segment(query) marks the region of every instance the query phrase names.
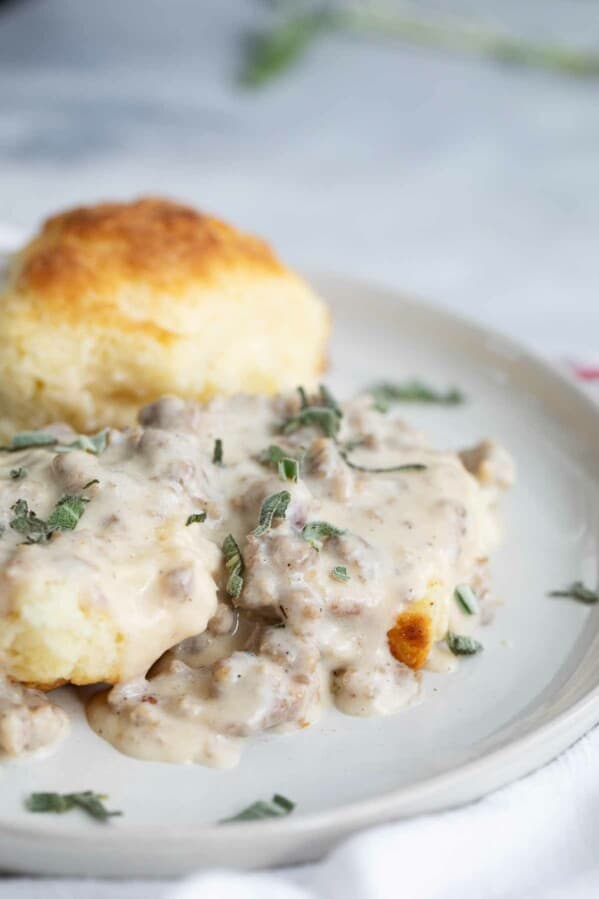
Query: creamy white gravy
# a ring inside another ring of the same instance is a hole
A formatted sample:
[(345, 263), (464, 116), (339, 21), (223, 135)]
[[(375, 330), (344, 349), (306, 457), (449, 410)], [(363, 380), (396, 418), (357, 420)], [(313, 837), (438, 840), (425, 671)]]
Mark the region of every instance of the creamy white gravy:
[(69, 732), (69, 722), (66, 714), (57, 704), (50, 702), (43, 692), (28, 688), (0, 676), (0, 755), (15, 756), (34, 751), (58, 742)]
[[(122, 751), (135, 757), (227, 767), (236, 763), (244, 740), (259, 732), (308, 726), (330, 702), (349, 715), (391, 714), (417, 699), (420, 674), (391, 655), (387, 634), (401, 611), (425, 602), (432, 620), (434, 641), (427, 664), (435, 670), (450, 670), (455, 662), (442, 643), (448, 629), (470, 634), (479, 617), (463, 615), (453, 597), (456, 584), (471, 584), (481, 598), (486, 591), (486, 560), (499, 538), (496, 510), (498, 492), (511, 481), (511, 461), (502, 449), (489, 443), (464, 456), (435, 450), (395, 416), (374, 411), (370, 396), (346, 404), (337, 440), (326, 438), (318, 427), (304, 427), (288, 437), (279, 434), (279, 423), (300, 409), (297, 397), (217, 399), (205, 406), (167, 397), (140, 412), (141, 428), (111, 435), (110, 446), (100, 458), (77, 452), (58, 457), (42, 449), (11, 455), (11, 466), (26, 464), (36, 476), (3, 488), (3, 507), (10, 506), (6, 488), (45, 513), (63, 491), (100, 479), (78, 528), (39, 547), (25, 547), (11, 533), (1, 547), (0, 603), (6, 603), (6, 570), (27, 581), (41, 572), (71, 589), (94, 582), (127, 638), (118, 660), (120, 684), (90, 700), (87, 717), (94, 730)], [(243, 590), (237, 599), (228, 597), (221, 547), (228, 533), (237, 540), (244, 560)], [(275, 466), (262, 463), (260, 454), (273, 443), (301, 462), (298, 483), (282, 480)], [(261, 535), (254, 535), (264, 498), (283, 490), (292, 494), (286, 513)], [(320, 552), (303, 538), (305, 524), (326, 520), (345, 533), (323, 538)], [(339, 449), (348, 441), (362, 441), (349, 455), (353, 463), (371, 468), (416, 464), (425, 469), (373, 474), (349, 467)], [(223, 465), (212, 463), (215, 439), (223, 439)], [(188, 514), (206, 512), (206, 521), (185, 526)], [(346, 569), (350, 580), (340, 581), (332, 573), (338, 565)], [(173, 596), (187, 599), (182, 610), (172, 602)]]

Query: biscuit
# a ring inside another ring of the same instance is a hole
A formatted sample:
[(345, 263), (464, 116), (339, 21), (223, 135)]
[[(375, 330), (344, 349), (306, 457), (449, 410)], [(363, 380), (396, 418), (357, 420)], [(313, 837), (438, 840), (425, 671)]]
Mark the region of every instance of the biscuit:
[(42, 427), (52, 421), (65, 421), (80, 432), (95, 431), (105, 426), (121, 427), (133, 423), (138, 407), (166, 393), (204, 401), (214, 395), (240, 392), (273, 393), (304, 383), (310, 386), (324, 368), (330, 324), (328, 309), (303, 280), (280, 263), (266, 244), (192, 208), (157, 197), (129, 203), (108, 203), (70, 210), (49, 219), (35, 238), (11, 260), (0, 300), (0, 440), (19, 430)]

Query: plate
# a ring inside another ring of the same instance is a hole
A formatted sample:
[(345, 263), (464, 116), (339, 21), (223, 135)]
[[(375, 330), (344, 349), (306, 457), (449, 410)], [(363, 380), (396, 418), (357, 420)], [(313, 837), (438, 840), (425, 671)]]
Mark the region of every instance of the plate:
[[(494, 592), (505, 601), (483, 636), (485, 652), (452, 675), (425, 674), (425, 702), (393, 717), (377, 719), (352, 718), (330, 711), (319, 724), (302, 732), (256, 739), (245, 752), (238, 768), (226, 771), (142, 762), (121, 755), (86, 726), (78, 698), (63, 690), (59, 700), (75, 713), (72, 736), (46, 761), (13, 763), (0, 773), (0, 868), (45, 874), (155, 877), (181, 874), (206, 865), (264, 866), (315, 859), (356, 829), (397, 818), (443, 809), (478, 797), (544, 764), (599, 721), (599, 616), (594, 609), (545, 596), (548, 590), (581, 578), (594, 585), (597, 579), (599, 520), (599, 410), (565, 378), (512, 341), (440, 310), (373, 286), (333, 277), (311, 279), (333, 307), (335, 324), (330, 382), (338, 396), (346, 396), (379, 378), (401, 379), (415, 374), (441, 387), (457, 384), (470, 398), (466, 405), (449, 408), (405, 407), (405, 418), (427, 430), (436, 445), (459, 448), (486, 436), (497, 436), (515, 455), (519, 482), (504, 504), (505, 544), (493, 559)], [(111, 807), (123, 809), (124, 816), (102, 826), (80, 814), (35, 816), (23, 810), (23, 797), (33, 790), (77, 791), (86, 789), (108, 793)], [(276, 791), (297, 801), (296, 812), (282, 820), (223, 825), (215, 823), (260, 798), (269, 799)]]

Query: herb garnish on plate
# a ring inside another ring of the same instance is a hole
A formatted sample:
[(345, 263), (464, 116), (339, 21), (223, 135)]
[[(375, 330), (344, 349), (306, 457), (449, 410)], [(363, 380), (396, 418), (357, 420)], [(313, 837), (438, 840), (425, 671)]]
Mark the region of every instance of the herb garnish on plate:
[(61, 794), (53, 792), (33, 792), (26, 801), (26, 806), (29, 811), (39, 813), (49, 812), (54, 813), (63, 813), (79, 807), (96, 820), (104, 822), (111, 817), (123, 815), (122, 811), (112, 811), (105, 808), (104, 801), (108, 796), (90, 791), (82, 791), (84, 792)]
[(590, 605), (599, 601), (599, 593), (588, 588), (584, 585), (582, 581), (576, 581), (569, 586), (560, 590), (555, 590), (548, 593), (549, 597), (560, 597), (573, 599), (584, 604)]
[(454, 592), (454, 597), (461, 608), (466, 614), (471, 615), (476, 614), (479, 610), (478, 598), (472, 589), (468, 584), (461, 584), (456, 586)]
[(456, 388), (451, 388), (444, 392), (440, 392), (419, 380), (411, 380), (401, 383), (395, 383), (383, 382), (372, 387), (370, 392), (375, 402), (375, 408), (382, 412), (386, 412), (393, 403), (418, 403), (448, 405), (456, 405), (465, 402), (465, 397), (461, 391)]
[(221, 823), (231, 823), (236, 822), (261, 820), (272, 818), (284, 817), (290, 814), (295, 808), (295, 803), (283, 796), (275, 794), (271, 801), (266, 801), (260, 800), (253, 803), (234, 816), (229, 818), (224, 819)]
[(473, 655), (483, 650), (482, 644), (475, 639), (469, 636), (456, 634), (448, 630), (446, 637), (446, 642), (449, 649), (455, 656), (466, 655)]

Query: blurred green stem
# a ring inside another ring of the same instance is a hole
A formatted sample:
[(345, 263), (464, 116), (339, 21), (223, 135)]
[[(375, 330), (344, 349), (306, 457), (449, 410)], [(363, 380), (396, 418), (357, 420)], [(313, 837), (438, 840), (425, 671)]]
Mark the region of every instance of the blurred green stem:
[(439, 21), (413, 15), (406, 15), (382, 9), (358, 7), (346, 7), (312, 11), (293, 15), (287, 14), (283, 20), (269, 29), (254, 35), (247, 47), (240, 78), (244, 85), (252, 87), (260, 86), (283, 72), (298, 62), (314, 41), (326, 31), (344, 31), (362, 35), (376, 35), (410, 44), (428, 47), (466, 55), (475, 55), (504, 63), (550, 70), (572, 76), (594, 78), (599, 77), (599, 53), (556, 44), (535, 42), (486, 27), (449, 20)]
[(346, 11), (343, 16), (345, 26), (359, 33), (373, 33), (415, 44), (443, 49), (458, 53), (475, 54), (507, 63), (558, 70), (574, 76), (599, 77), (599, 54), (562, 45), (539, 43), (481, 26), (446, 21), (436, 22), (422, 18), (402, 17), (380, 10), (355, 9)]
[(320, 10), (286, 17), (282, 22), (270, 29), (255, 33), (250, 33), (246, 38), (245, 54), (239, 79), (244, 86), (255, 88), (274, 78), (295, 64), (313, 42), (315, 38), (327, 30), (333, 30), (342, 26), (338, 16), (325, 10)]

